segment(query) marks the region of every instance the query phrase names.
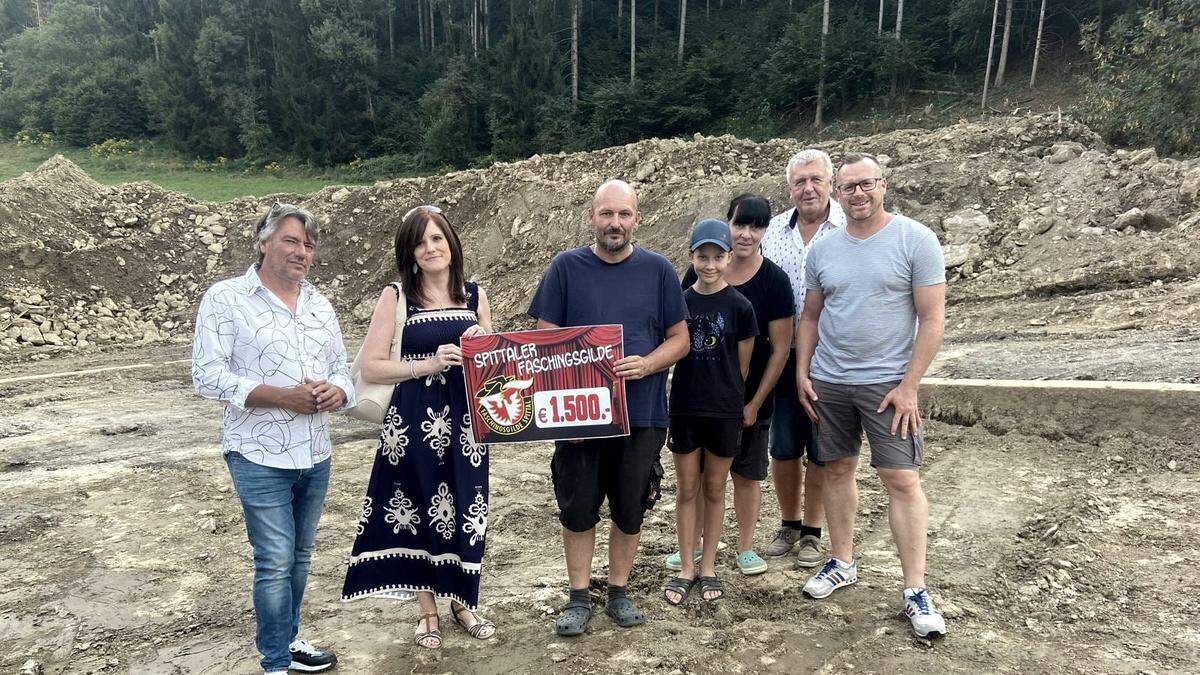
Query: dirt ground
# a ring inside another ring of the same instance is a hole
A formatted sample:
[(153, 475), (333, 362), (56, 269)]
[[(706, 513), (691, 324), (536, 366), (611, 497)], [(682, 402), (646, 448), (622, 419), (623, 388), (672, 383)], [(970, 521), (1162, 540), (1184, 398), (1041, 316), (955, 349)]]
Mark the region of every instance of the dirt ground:
[[(1200, 491), (1194, 410), (1172, 405), (1152, 433), (1123, 423), (1121, 396), (1071, 415), (1074, 430), (1102, 420), (1113, 432), (1064, 435), (1046, 409), (987, 421), (946, 408), (929, 426), (924, 482), (932, 503), (928, 580), (950, 623), (950, 636), (932, 644), (912, 638), (900, 613), (900, 577), (879, 482), (863, 470), (857, 539), (861, 582), (822, 602), (805, 600), (799, 590), (807, 575), (776, 559), (764, 576), (741, 578), (727, 549), (718, 566), (729, 590), (719, 609), (669, 607), (661, 598), (664, 556), (673, 550), (673, 480), (647, 524), (630, 592), (650, 616), (647, 625), (626, 632), (598, 614), (584, 639), (556, 639), (551, 617), (565, 599), (566, 576), (549, 473), (549, 445), (498, 446), (493, 450), (489, 533), (482, 588), (484, 613), (500, 625), (494, 640), (480, 644), (447, 622), (445, 648), (432, 653), (413, 646), (414, 605), (379, 601), (337, 601), (375, 443), (370, 425), (335, 418), (335, 468), (305, 604), (305, 635), (338, 653), (346, 673), (1035, 672), (1188, 672), (1200, 662), (1200, 575)], [(251, 228), (272, 198), (202, 203), (147, 183), (102, 187), (66, 159), (53, 158), (36, 171), (0, 184), (0, 542), (0, 672), (254, 673), (251, 562), (239, 504), (219, 452), (219, 409), (192, 393), (187, 361), (196, 302), (214, 280), (243, 273), (251, 258)], [(929, 375), (950, 378), (1200, 382), (1200, 159), (1159, 158), (1152, 150), (1112, 150), (1080, 122), (1054, 114), (985, 118), (935, 130), (907, 130), (820, 144), (837, 160), (849, 151), (874, 151), (887, 169), (890, 208), (928, 223), (944, 244), (949, 282), (946, 343)], [(802, 139), (756, 143), (725, 136), (646, 141), (587, 153), (552, 155), (470, 171), (289, 196), (325, 221), (312, 279), (333, 302), (349, 335), (362, 335), (377, 290), (394, 276), (390, 241), (397, 217), (416, 204), (439, 204), (462, 233), (468, 273), (487, 290), (499, 329), (529, 327), (522, 312), (552, 255), (588, 240), (585, 211), (593, 189), (608, 177), (624, 177), (636, 185), (645, 217), (637, 241), (682, 265), (687, 231), (699, 217), (722, 215), (731, 196), (750, 190), (785, 204), (783, 169)], [(758, 541), (771, 537), (778, 515), (768, 481)], [(594, 573), (604, 575), (602, 543)]]
[[(445, 647), (436, 653), (413, 646), (414, 604), (371, 600), (343, 604), (337, 599), (374, 448), (374, 429), (341, 417), (333, 424), (335, 467), (304, 608), (305, 635), (339, 653), (342, 673), (893, 672), (1183, 672), (1200, 662), (1198, 551), (1200, 499), (1195, 445), (1119, 432), (1094, 445), (931, 421), (924, 483), (932, 501), (928, 579), (949, 621), (951, 635), (932, 644), (912, 637), (900, 612), (900, 576), (879, 483), (864, 470), (856, 546), (862, 558), (859, 584), (824, 601), (807, 600), (798, 592), (806, 576), (779, 559), (764, 576), (741, 577), (727, 548), (717, 568), (728, 584), (727, 597), (715, 612), (694, 599), (682, 610), (662, 602), (663, 557), (674, 549), (671, 482), (646, 527), (630, 591), (650, 617), (646, 626), (624, 631), (599, 614), (589, 635), (571, 641), (553, 636), (552, 614), (564, 601), (565, 575), (545, 444), (498, 446), (492, 453), (492, 512), (482, 588), (484, 613), (501, 627), (495, 640), (480, 644), (447, 622)], [(18, 672), (27, 665), (47, 673), (254, 673), (257, 667), (249, 589), (252, 564), (239, 505), (218, 452), (218, 407), (192, 394), (185, 348), (166, 346), (0, 367), (0, 535), (6, 543), (0, 571), (0, 672)], [(768, 481), (758, 540), (768, 538), (778, 515)], [(52, 374), (142, 364), (146, 367), (60, 377)], [(602, 577), (605, 551), (600, 545), (594, 571)], [(733, 544), (731, 512), (724, 540)], [(934, 369), (943, 373), (953, 355)]]

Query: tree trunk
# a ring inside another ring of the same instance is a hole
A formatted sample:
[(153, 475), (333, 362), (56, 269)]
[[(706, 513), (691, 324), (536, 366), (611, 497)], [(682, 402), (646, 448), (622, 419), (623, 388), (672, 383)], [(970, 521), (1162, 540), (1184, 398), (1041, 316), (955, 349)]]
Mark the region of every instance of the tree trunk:
[(1035, 87), (1043, 33), (1046, 4), (1046, 0), (1042, 0), (1040, 8), (1039, 18), (1033, 62), (1030, 79), (1030, 88)]
[(388, 42), (389, 58), (394, 58), (394, 49), (395, 45), (394, 32), (394, 6), (389, 6), (387, 16), (388, 38)]
[(616, 30), (618, 40), (620, 37), (623, 21), (623, 0), (618, 0), (617, 13)]
[(882, 33), (884, 17), (884, 0), (880, 0), (879, 6), (878, 23), (877, 32), (877, 36), (881, 37)]
[(478, 59), (479, 27), (479, 0), (472, 0), (471, 28), (470, 33), (472, 50), (474, 58)]
[(678, 35), (677, 63), (682, 63), (685, 40), (686, 16), (688, 0), (680, 0), (679, 24)]
[(35, 17), (36, 26), (40, 28), (43, 24), (43, 19), (41, 7), (41, 0), (32, 0)]
[(631, 84), (635, 81), (636, 75), (636, 0), (630, 0), (630, 30), (629, 75)]
[(1007, 0), (1003, 39), (1002, 41), (1000, 57), (997, 67), (996, 80), (995, 78), (994, 87), (998, 87), (1003, 86), (1011, 31), (1011, 24), (1014, 2), (1014, 0)]
[(658, 28), (659, 24), (659, 0), (654, 0), (653, 5), (654, 18), (653, 21), (654, 32), (657, 33)]
[(986, 108), (993, 61), (995, 37), (999, 7), (999, 0), (994, 0), (994, 7), (990, 38), (989, 43), (988, 56), (981, 102), (981, 108)]
[(490, 17), (489, 0), (483, 0), (483, 29), (485, 50), (490, 50)]
[[(897, 43), (899, 43), (902, 35), (902, 27), (904, 4), (904, 0), (899, 0), (897, 7), (897, 15), (894, 36)], [(894, 99), (898, 92), (898, 73), (894, 71), (892, 76), (891, 87), (891, 95)]]
[(820, 66), (814, 127), (819, 129), (823, 124), (823, 110), (825, 103), (826, 71), (827, 57), (827, 44), (829, 29), (830, 7), (830, 0), (823, 0), (823, 13), (820, 46)]
[(577, 108), (579, 97), (579, 36), (580, 4), (582, 0), (571, 0), (572, 21), (571, 44), (571, 68), (572, 78), (571, 83), (572, 103), (573, 109)]
[(419, 42), (421, 49), (426, 49), (425, 22), (423, 4), (423, 0), (416, 0), (416, 5), (418, 14), (417, 21)]

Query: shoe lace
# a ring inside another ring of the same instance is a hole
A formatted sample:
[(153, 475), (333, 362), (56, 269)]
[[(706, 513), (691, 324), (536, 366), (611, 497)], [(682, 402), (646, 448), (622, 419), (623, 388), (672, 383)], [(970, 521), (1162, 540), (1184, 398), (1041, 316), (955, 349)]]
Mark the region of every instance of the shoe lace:
[(829, 577), (832, 571), (837, 567), (837, 563), (834, 559), (830, 558), (823, 566), (816, 576), (819, 579), (823, 580)]
[(307, 640), (299, 639), (292, 643), (292, 647), (295, 651), (302, 652), (310, 656), (316, 656), (320, 654), (320, 651), (314, 648)]
[(921, 590), (909, 596), (909, 601), (915, 604), (917, 608), (917, 613), (924, 615), (933, 614), (930, 598), (925, 590)]

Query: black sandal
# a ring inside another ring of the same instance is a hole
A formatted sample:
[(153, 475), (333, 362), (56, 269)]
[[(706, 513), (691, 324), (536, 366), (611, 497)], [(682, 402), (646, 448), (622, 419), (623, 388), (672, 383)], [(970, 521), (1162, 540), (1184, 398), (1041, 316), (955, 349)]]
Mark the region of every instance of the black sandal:
[[(723, 597), (724, 593), (723, 582), (716, 576), (702, 576), (698, 579), (701, 589), (701, 596), (706, 602), (715, 603)], [(714, 597), (707, 597), (703, 594), (713, 592), (719, 593)]]
[[(496, 627), (492, 621), (483, 619), (473, 611), (469, 610), (465, 605), (460, 605), (456, 608), (452, 602), (451, 604), (452, 618), (454, 622), (466, 630), (474, 639), (487, 640), (494, 636)], [(459, 612), (466, 612), (476, 619), (476, 623), (470, 626), (460, 619)], [(493, 631), (485, 636), (479, 634), (489, 628)]]
[[(674, 577), (668, 581), (664, 588), (663, 595), (665, 600), (670, 604), (674, 606), (682, 605), (686, 600), (691, 590), (697, 583), (697, 578), (687, 579), (680, 577)], [(680, 597), (679, 601), (673, 601), (668, 594), (671, 592), (679, 593)]]

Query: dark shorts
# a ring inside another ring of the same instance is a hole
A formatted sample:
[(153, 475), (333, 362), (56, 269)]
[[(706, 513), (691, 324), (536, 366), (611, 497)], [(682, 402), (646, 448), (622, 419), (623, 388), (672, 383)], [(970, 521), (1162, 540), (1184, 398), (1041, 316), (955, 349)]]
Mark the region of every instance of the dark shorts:
[(600, 519), (600, 508), (607, 496), (612, 521), (622, 532), (633, 535), (640, 532), (645, 512), (656, 500), (662, 473), (659, 456), (666, 434), (665, 428), (634, 427), (628, 437), (583, 440), (578, 442), (556, 441), (551, 467), (553, 483), (562, 525), (573, 532), (584, 532), (596, 526)]
[(705, 450), (718, 457), (731, 458), (735, 456), (739, 448), (742, 425), (740, 418), (727, 419), (685, 415), (672, 415), (667, 443), (669, 449), (675, 454), (688, 454), (699, 449)]
[(761, 481), (766, 479), (768, 474), (768, 445), (770, 433), (770, 423), (766, 421), (761, 421), (750, 427), (743, 427), (738, 451), (731, 466), (731, 472), (745, 479), (755, 481)]
[(784, 370), (775, 388), (775, 407), (770, 423), (770, 457), (782, 461), (799, 459), (805, 456), (814, 464), (820, 466), (825, 462), (818, 455), (818, 438), (813, 423), (799, 402), (795, 380), (795, 353), (793, 349)]
[(820, 459), (826, 462), (859, 455), (863, 433), (867, 438), (871, 452), (871, 466), (876, 468), (917, 470), (921, 466), (923, 458), (923, 431), (902, 440), (900, 434), (892, 435), (890, 430), (894, 412), (890, 407), (881, 413), (876, 412), (885, 395), (898, 385), (900, 381), (878, 384), (856, 385), (833, 384), (813, 379), (813, 386), (818, 398), (816, 406), (820, 422), (818, 426)]

